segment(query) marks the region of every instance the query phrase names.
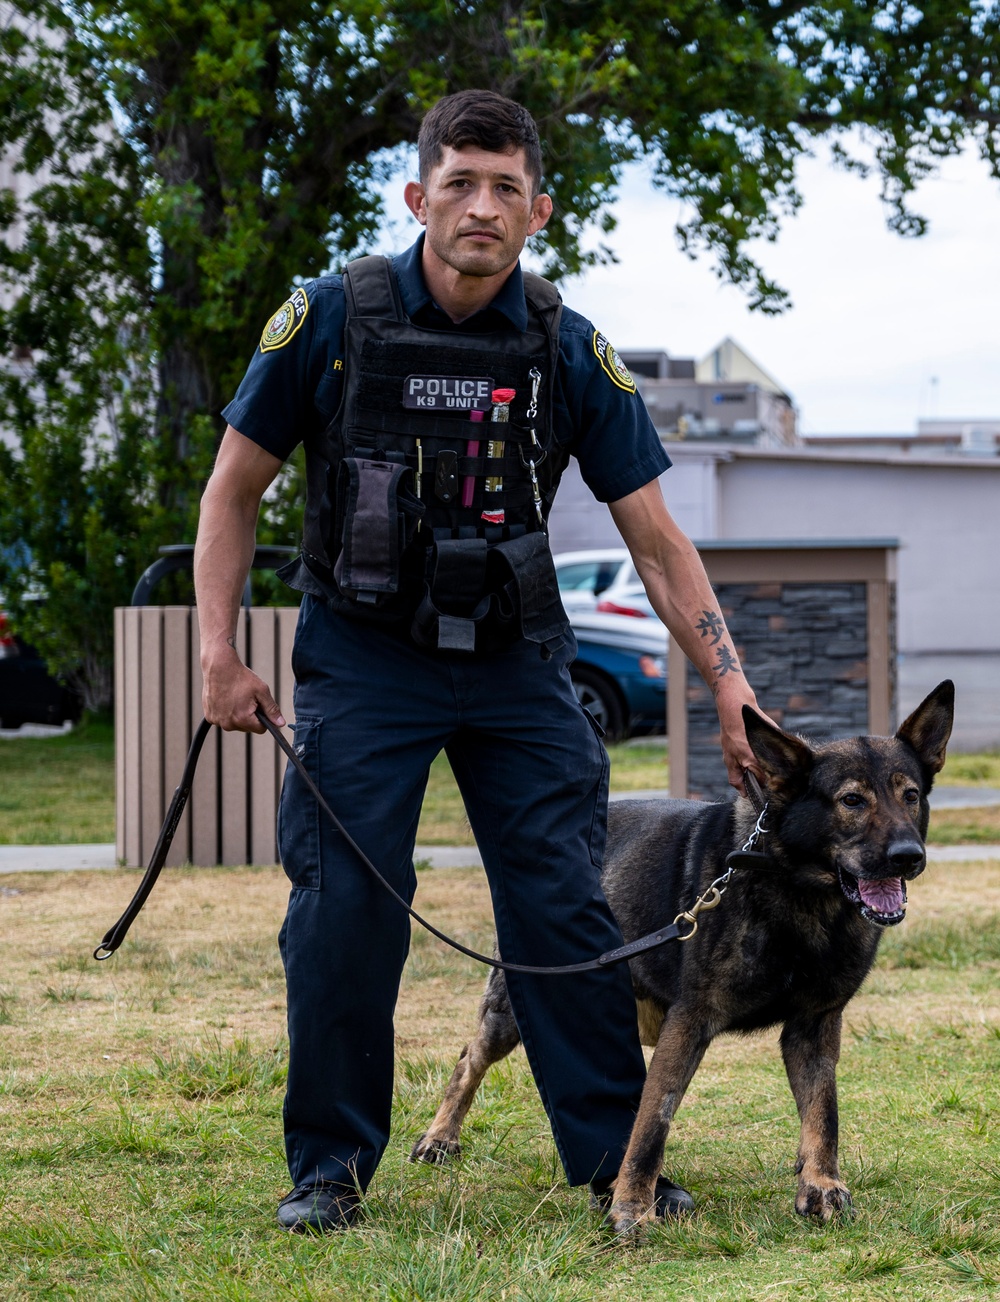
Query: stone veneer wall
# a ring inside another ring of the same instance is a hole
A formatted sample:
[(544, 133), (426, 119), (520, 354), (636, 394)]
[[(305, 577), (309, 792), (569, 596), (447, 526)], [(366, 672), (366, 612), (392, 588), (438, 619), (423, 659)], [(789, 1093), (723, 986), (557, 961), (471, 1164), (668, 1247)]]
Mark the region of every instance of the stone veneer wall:
[[(862, 582), (718, 583), (714, 587), (742, 664), (762, 709), (783, 728), (817, 741), (868, 732), (868, 657), (866, 584)], [(692, 798), (727, 799), (733, 794), (720, 756), (718, 721), (712, 694), (689, 662), (686, 688), (688, 719), (688, 788)], [(894, 585), (890, 585), (890, 630), (894, 630)], [(891, 684), (891, 713), (895, 718), (895, 680)], [(891, 646), (890, 665), (895, 664), (895, 645)]]

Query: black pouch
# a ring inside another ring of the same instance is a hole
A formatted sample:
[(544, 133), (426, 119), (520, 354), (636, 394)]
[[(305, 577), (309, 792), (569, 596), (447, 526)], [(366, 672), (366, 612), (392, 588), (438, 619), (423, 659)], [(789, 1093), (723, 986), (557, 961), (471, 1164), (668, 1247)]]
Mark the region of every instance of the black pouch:
[(557, 578), (547, 535), (535, 531), (497, 544), (490, 552), (490, 560), (498, 574), (491, 584), (493, 590), (503, 590), (512, 595), (519, 615), (521, 635), (527, 640), (547, 647), (551, 652), (560, 645), (569, 629), (569, 622), (560, 598)]
[(407, 466), (374, 458), (348, 457), (341, 462), (338, 486), (338, 516), (343, 521), (340, 553), (334, 566), (334, 577), (341, 594), (362, 604), (379, 605), (399, 592), (402, 553), (412, 540), (426, 509), (409, 486), (413, 473)]
[(484, 652), (506, 649), (520, 636), (541, 646), (550, 655), (564, 640), (570, 626), (560, 599), (554, 566), (546, 535), (535, 532), (489, 545), (482, 539), (437, 542), (424, 597), (416, 614), (411, 632), (418, 645), (451, 651)]

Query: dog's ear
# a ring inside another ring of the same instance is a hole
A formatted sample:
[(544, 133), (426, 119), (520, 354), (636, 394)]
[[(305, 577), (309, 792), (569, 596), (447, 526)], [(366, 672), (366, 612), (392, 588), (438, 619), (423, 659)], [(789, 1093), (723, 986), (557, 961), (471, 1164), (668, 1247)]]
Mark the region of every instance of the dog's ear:
[(945, 680), (937, 686), (909, 716), (898, 730), (896, 736), (910, 745), (930, 777), (940, 771), (945, 761), (947, 744), (952, 729), (954, 713), (955, 688), (952, 680)]
[(748, 741), (765, 774), (769, 790), (790, 793), (802, 788), (807, 782), (814, 763), (814, 753), (804, 741), (778, 728), (747, 705), (743, 705), (742, 714)]

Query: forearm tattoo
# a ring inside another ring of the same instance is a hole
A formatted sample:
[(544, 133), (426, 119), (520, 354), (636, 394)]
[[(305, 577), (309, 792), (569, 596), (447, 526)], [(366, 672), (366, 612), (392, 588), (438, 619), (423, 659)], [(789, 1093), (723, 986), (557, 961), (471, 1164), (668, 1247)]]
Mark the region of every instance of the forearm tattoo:
[(720, 614), (714, 611), (703, 610), (701, 620), (696, 623), (695, 627), (702, 637), (711, 637), (710, 646), (716, 645), (722, 637), (724, 629), (724, 623)]
[[(720, 612), (703, 610), (702, 617), (694, 626), (702, 638), (710, 637), (709, 646), (715, 647), (719, 644), (725, 631), (725, 625)], [(711, 667), (718, 680), (730, 673), (739, 674), (740, 670), (738, 660), (729, 647), (723, 643), (718, 649), (718, 662)]]
[(711, 667), (720, 679), (728, 673), (740, 674), (740, 669), (738, 661), (726, 644), (719, 646), (719, 662)]

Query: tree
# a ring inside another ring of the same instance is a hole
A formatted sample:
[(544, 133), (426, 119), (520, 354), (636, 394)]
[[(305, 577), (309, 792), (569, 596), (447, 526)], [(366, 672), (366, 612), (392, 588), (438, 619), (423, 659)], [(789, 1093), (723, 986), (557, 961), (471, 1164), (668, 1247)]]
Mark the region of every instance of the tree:
[[(555, 279), (612, 254), (603, 246), (584, 252), (587, 230), (612, 231), (615, 187), (625, 163), (645, 156), (658, 187), (685, 200), (688, 216), (676, 233), (691, 255), (706, 251), (761, 311), (781, 311), (787, 298), (746, 251), (750, 240), (775, 237), (782, 217), (796, 208), (795, 162), (818, 138), (829, 138), (844, 166), (863, 166), (847, 153), (846, 132), (860, 125), (872, 140), (891, 224), (906, 235), (923, 229), (907, 203), (916, 181), (971, 140), (999, 176), (998, 4), (974, 0), (928, 0), (922, 8), (881, 0), (810, 4), (779, 0), (639, 0), (626, 10), (606, 0), (409, 0), (395, 8), (372, 0), (256, 0), (10, 0), (1, 40), (0, 147), (18, 151), (25, 172), (47, 169), (47, 180), (19, 205), (5, 198), (0, 217), (10, 231), (18, 209), (28, 236), (0, 253), (0, 277), (15, 287), (0, 318), (0, 348), (30, 347), (37, 361), (31, 380), (11, 369), (1, 378), (15, 450), (0, 459), (0, 588), (49, 656), (68, 673), (73, 634), (50, 600), (32, 606), (24, 594), (90, 590), (103, 621), (157, 541), (191, 538), (198, 493), (221, 429), (217, 411), (233, 392), (266, 318), (296, 278), (316, 275), (367, 247), (380, 219), (379, 189), (415, 138), (421, 114), (439, 95), (469, 86), (489, 86), (522, 100), (539, 120), (556, 212), (539, 248)], [(91, 575), (95, 549), (113, 562), (107, 591)], [(271, 529), (289, 530), (288, 512), (275, 505)], [(52, 465), (64, 466), (54, 509)]]

